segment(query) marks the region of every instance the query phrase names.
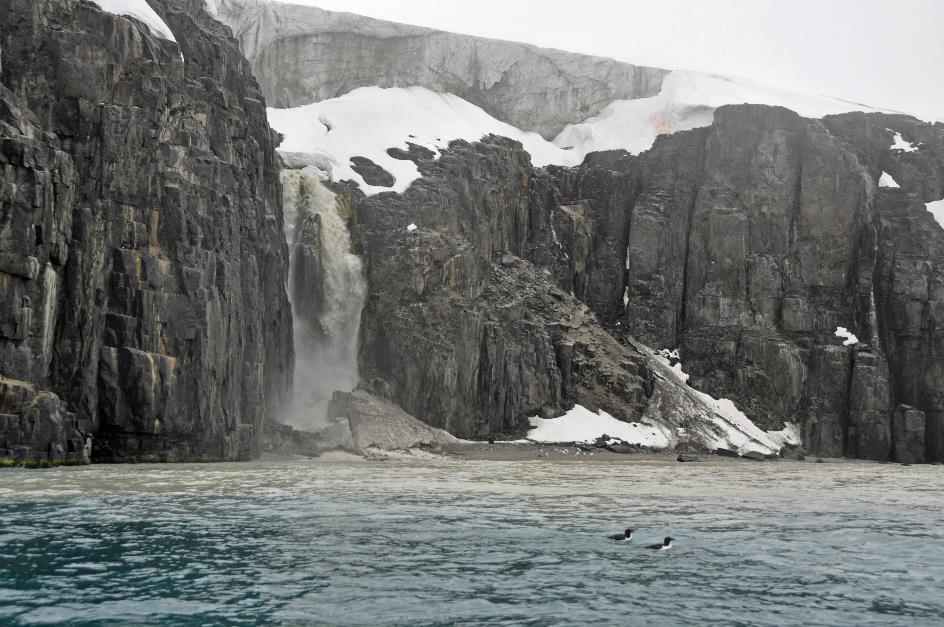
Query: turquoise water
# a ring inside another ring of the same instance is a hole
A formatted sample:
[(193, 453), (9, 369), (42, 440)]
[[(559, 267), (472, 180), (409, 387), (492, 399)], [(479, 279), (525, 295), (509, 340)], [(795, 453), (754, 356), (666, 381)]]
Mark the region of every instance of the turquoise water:
[[(62, 624), (99, 625), (441, 624), (712, 624), (939, 625), (944, 623), (944, 467), (858, 464), (746, 463), (688, 464), (645, 462), (306, 462), (175, 466), (99, 466), (38, 471), (0, 471), (0, 625)], [(638, 528), (638, 544), (616, 545), (602, 537), (628, 526)], [(669, 534), (678, 539), (672, 551), (650, 552), (640, 546)]]

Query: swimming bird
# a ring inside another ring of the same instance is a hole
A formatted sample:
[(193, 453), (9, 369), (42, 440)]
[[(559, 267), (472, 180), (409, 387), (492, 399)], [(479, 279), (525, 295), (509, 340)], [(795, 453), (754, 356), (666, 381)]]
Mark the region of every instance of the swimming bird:
[(663, 543), (648, 545), (646, 548), (654, 550), (666, 550), (672, 548), (672, 544), (673, 538), (669, 537), (665, 537)]
[(632, 540), (633, 533), (633, 529), (626, 528), (623, 533), (616, 534), (608, 536), (609, 539), (619, 542), (624, 542)]

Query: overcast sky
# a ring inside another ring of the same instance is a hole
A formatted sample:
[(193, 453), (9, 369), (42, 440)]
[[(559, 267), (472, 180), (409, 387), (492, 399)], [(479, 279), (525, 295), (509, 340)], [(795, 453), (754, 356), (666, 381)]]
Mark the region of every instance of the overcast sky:
[(525, 42), (572, 51), (612, 57), (633, 63), (676, 69), (694, 69), (748, 77), (810, 93), (829, 95), (859, 102), (944, 119), (944, 0), (534, 0), (478, 0), (458, 2), (451, 0), (293, 0), (299, 4), (307, 4), (457, 32)]

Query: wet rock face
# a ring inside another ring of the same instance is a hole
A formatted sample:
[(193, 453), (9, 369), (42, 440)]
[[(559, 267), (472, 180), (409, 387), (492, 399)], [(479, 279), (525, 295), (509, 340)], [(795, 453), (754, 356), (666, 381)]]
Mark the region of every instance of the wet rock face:
[(69, 257), (76, 183), (73, 159), (62, 148), (58, 138), (45, 135), (31, 117), (25, 103), (0, 84), (0, 218), (0, 403), (0, 458), (17, 462), (52, 461), (59, 463), (87, 461), (86, 439), (92, 425), (78, 419), (74, 411), (70, 412), (60, 397), (48, 390), (59, 303), (59, 292), (66, 278), (65, 268)]
[[(290, 386), (292, 362), (291, 317), (284, 289), (288, 263), (282, 228), (277, 166), (262, 97), (234, 40), (201, 10), (202, 1), (150, 3), (173, 30), (182, 48), (152, 35), (135, 21), (105, 13), (88, 3), (71, 0), (9, 0), (0, 9), (3, 54), (0, 117), (0, 161), (2, 176), (0, 236), (0, 372), (3, 376), (0, 445), (31, 447), (33, 457), (88, 455), (82, 444), (91, 436), (93, 459), (240, 459), (256, 453), (264, 414), (277, 412)], [(21, 424), (37, 411), (50, 426), (29, 432)]]
[[(801, 423), (805, 449), (820, 455), (889, 459), (915, 455), (917, 420), (893, 422), (893, 407), (904, 402), (925, 413), (928, 455), (935, 456), (941, 434), (939, 294), (944, 232), (922, 206), (937, 193), (939, 129), (906, 118), (852, 114), (814, 121), (777, 107), (736, 106), (720, 108), (711, 127), (660, 138), (652, 150), (635, 158), (620, 152), (590, 155), (581, 168), (535, 170), (515, 143), (493, 137), (477, 144), (454, 142), (438, 161), (419, 161), (424, 177), (402, 195), (384, 194), (364, 199), (354, 192), (354, 245), (366, 260), (371, 294), (363, 316), (361, 372), (415, 416), (464, 437), (523, 430), (525, 415), (553, 414), (576, 402), (626, 417), (678, 412), (691, 401), (682, 390), (660, 388), (661, 378), (633, 337), (654, 348), (678, 348), (691, 385), (716, 397), (730, 398), (764, 429), (780, 429), (786, 421)], [(923, 143), (926, 156), (879, 155), (861, 127), (880, 126), (885, 153), (896, 131)], [(899, 171), (927, 174), (919, 190), (877, 188), (878, 175), (900, 161)], [(845, 347), (835, 328), (847, 327), (861, 343)], [(602, 336), (620, 340), (613, 349)]]

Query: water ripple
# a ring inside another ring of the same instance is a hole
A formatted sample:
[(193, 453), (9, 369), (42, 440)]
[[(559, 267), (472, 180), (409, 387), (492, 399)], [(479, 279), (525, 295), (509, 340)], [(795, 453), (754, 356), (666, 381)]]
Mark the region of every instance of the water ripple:
[[(100, 466), (39, 472), (16, 470), (0, 472), (0, 624), (173, 625), (423, 624), (550, 625), (603, 624), (847, 625), (940, 624), (944, 621), (940, 584), (944, 579), (944, 535), (940, 528), (944, 474), (939, 467), (907, 467), (860, 464), (706, 464), (566, 462), (501, 462), (355, 463), (295, 462), (180, 466)], [(646, 543), (668, 534), (680, 539), (672, 552), (649, 552), (637, 545), (611, 545), (602, 536), (631, 525)]]

